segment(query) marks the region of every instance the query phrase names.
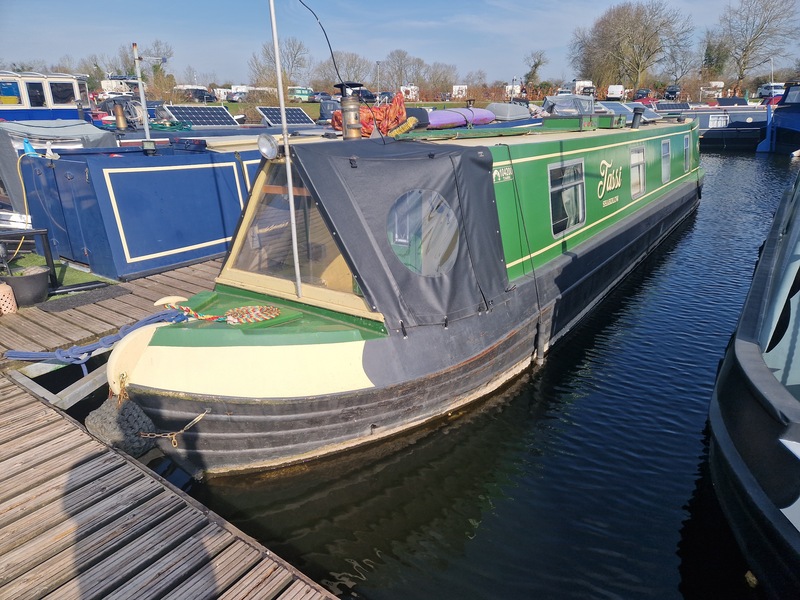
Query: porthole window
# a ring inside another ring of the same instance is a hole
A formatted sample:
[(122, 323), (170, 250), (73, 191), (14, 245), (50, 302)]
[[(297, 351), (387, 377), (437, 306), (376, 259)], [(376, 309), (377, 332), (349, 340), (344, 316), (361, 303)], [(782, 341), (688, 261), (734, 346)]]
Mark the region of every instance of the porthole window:
[(443, 196), (436, 191), (420, 189), (406, 191), (397, 199), (389, 213), (387, 225), (388, 241), (394, 253), (403, 265), (413, 272), (425, 276), (435, 276), (449, 272), (452, 268), (457, 256), (459, 238), (457, 220), (453, 211)]

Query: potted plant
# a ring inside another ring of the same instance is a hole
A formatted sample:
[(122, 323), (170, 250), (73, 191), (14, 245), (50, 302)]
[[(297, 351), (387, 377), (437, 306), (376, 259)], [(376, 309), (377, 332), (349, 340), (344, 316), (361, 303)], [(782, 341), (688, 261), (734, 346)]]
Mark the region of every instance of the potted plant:
[(16, 302), (18, 306), (30, 306), (42, 302), (47, 299), (48, 295), (49, 277), (49, 269), (45, 266), (33, 266), (20, 269), (16, 269), (10, 270), (0, 275), (0, 280), (8, 284), (12, 289)]
[(0, 281), (7, 283), (12, 289), (17, 306), (30, 306), (47, 300), (49, 287), (49, 267), (41, 265), (28, 266), (23, 268), (12, 268), (7, 261), (7, 253), (4, 245), (0, 243)]

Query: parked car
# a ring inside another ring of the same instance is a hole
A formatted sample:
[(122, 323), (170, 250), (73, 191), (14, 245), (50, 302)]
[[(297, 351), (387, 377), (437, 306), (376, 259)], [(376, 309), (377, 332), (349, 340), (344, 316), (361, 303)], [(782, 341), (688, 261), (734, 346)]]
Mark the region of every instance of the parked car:
[(665, 89), (664, 96), (664, 100), (676, 100), (680, 97), (681, 90), (680, 86), (676, 85), (670, 85)]
[(388, 103), (392, 101), (395, 95), (393, 92), (385, 91), (381, 91), (377, 96), (377, 100), (380, 102), (384, 102)]
[(778, 83), (772, 82), (762, 84), (758, 89), (757, 94), (759, 98), (764, 98), (778, 96), (782, 96), (784, 92), (785, 84), (784, 82)]
[(227, 94), (226, 100), (229, 102), (242, 102), (246, 101), (246, 92), (233, 92)]
[(652, 90), (648, 88), (641, 88), (636, 90), (634, 97), (634, 100), (639, 100), (652, 97)]
[(608, 86), (606, 97), (607, 100), (615, 100), (619, 101), (623, 100), (625, 96), (625, 92), (624, 85), (618, 84), (613, 84)]
[(358, 96), (362, 102), (369, 104), (375, 103), (377, 99), (375, 94), (367, 88), (362, 88), (353, 89), (351, 94)]
[(324, 100), (331, 100), (331, 95), (328, 93), (323, 91), (321, 92), (314, 92), (310, 98), (310, 102), (316, 102), (318, 103)]
[(198, 89), (185, 89), (184, 92), (184, 96), (186, 100), (192, 102), (201, 103), (216, 102), (217, 100), (215, 96), (206, 90)]

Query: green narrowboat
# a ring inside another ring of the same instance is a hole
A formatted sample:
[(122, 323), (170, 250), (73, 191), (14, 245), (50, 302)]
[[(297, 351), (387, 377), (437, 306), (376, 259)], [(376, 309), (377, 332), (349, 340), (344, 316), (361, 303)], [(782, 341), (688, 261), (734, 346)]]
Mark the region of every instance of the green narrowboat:
[(141, 407), (152, 421), (163, 451), (198, 476), (281, 468), (340, 453), (395, 436), (453, 414), (494, 391), (532, 366), (680, 223), (697, 208), (704, 175), (699, 163), (697, 124), (691, 121), (599, 128), (578, 117), (570, 131), (561, 118), (556, 128), (419, 131), (392, 138), (345, 140), (292, 138), (288, 155), (264, 159), (230, 251), (212, 291), (200, 293), (176, 307), (191, 316), (186, 322), (141, 327), (122, 339), (107, 362), (111, 390)]

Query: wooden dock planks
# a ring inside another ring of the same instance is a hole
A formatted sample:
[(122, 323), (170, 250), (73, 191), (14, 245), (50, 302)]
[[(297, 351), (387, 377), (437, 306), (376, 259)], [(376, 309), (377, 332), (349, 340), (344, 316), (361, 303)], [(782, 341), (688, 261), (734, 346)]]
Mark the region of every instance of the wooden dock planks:
[(46, 312), (37, 307), (20, 308), (17, 313), (0, 316), (0, 373), (10, 369), (22, 367), (25, 363), (4, 359), (1, 354), (8, 350), (40, 352), (86, 345), (117, 332), (121, 326), (131, 324), (162, 309), (152, 303), (163, 297), (174, 295), (188, 297), (202, 290), (210, 290), (221, 267), (221, 260), (213, 260), (118, 284), (132, 293), (57, 312)]
[(0, 599), (49, 598), (184, 598), (188, 600), (208, 598), (333, 599), (332, 595), (225, 521), (168, 484), (141, 465), (97, 441), (78, 424), (0, 375)]
[[(85, 429), (11, 380), (20, 373), (2, 373), (27, 364), (0, 358), (0, 600), (8, 599), (173, 598), (192, 600), (207, 598), (289, 600), (333, 599), (332, 595), (256, 542), (136, 462), (119, 454), (92, 437)], [(0, 350), (48, 351), (90, 344), (161, 309), (152, 302), (168, 295), (186, 296), (211, 287), (222, 263), (215, 260), (120, 284), (132, 293), (57, 312), (47, 312), (35, 307), (20, 309), (17, 314), (0, 316)]]

